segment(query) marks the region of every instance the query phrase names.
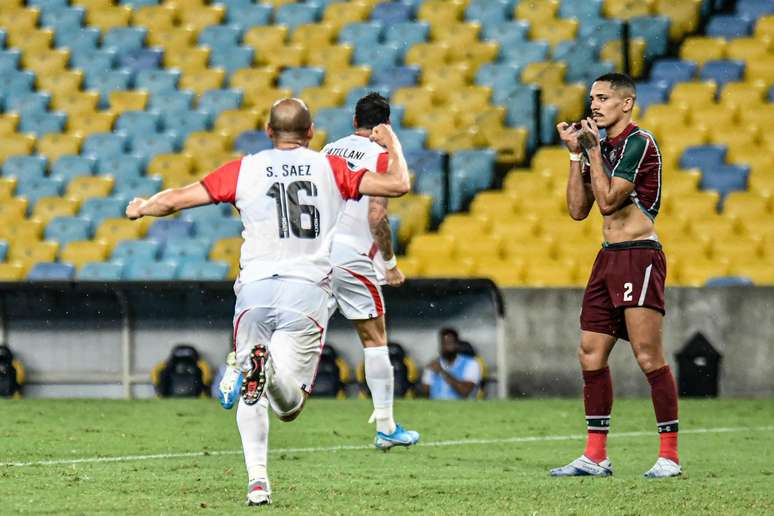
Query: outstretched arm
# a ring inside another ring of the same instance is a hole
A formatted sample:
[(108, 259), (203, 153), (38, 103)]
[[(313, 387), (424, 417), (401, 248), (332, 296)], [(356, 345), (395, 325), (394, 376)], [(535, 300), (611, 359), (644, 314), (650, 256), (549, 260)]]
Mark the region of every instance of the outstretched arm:
[(162, 217), (184, 209), (212, 203), (209, 193), (199, 181), (184, 187), (169, 189), (157, 193), (148, 199), (134, 198), (126, 208), (126, 216), (132, 220), (147, 216)]
[(388, 199), (383, 197), (369, 197), (369, 205), (368, 218), (370, 230), (374, 240), (383, 258), (387, 264), (386, 279), (388, 284), (392, 286), (399, 286), (406, 280), (403, 274), (398, 268), (392, 244), (392, 231), (389, 223), (387, 207), (388, 205)]

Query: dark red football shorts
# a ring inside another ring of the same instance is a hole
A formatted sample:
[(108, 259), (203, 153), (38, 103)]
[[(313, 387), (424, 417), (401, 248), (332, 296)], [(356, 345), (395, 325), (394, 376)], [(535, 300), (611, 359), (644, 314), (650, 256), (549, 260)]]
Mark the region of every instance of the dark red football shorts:
[(584, 294), (580, 319), (581, 329), (629, 340), (624, 317), (624, 309), (630, 307), (647, 307), (665, 313), (664, 293), (666, 273), (666, 260), (659, 242), (651, 240), (639, 240), (606, 245), (599, 252), (593, 266)]

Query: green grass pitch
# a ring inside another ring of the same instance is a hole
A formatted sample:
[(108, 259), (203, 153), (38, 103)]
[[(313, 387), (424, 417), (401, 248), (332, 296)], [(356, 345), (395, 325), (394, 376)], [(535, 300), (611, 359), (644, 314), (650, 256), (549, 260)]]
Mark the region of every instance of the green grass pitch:
[[(369, 447), (373, 437), (369, 401), (311, 400), (299, 420), (285, 424), (272, 417), (269, 467), (274, 503), (269, 507), (244, 507), (246, 480), (233, 411), (224, 411), (212, 400), (101, 401), (97, 400), (29, 400), (0, 402), (0, 514), (238, 514), (257, 511), (285, 514), (774, 514), (774, 401), (683, 401), (681, 405), (681, 457), (686, 472), (681, 478), (655, 481), (640, 477), (656, 458), (658, 442), (650, 400), (616, 400), (609, 449), (616, 477), (604, 479), (551, 479), (546, 470), (577, 458), (583, 447), (584, 420), (580, 400), (550, 400), (463, 402), (399, 401), (395, 407), (399, 421), (423, 434), (421, 445), (382, 453)], [(96, 457), (117, 458), (113, 461), (93, 462)]]

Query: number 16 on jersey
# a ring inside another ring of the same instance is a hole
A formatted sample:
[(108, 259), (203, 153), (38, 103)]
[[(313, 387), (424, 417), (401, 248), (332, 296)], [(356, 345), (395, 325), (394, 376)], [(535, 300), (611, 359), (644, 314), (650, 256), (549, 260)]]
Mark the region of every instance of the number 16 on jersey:
[[(290, 231), (296, 238), (311, 239), (318, 238), (320, 231), (320, 215), (318, 209), (313, 205), (299, 203), (299, 192), (303, 191), (307, 197), (317, 197), (317, 186), (310, 181), (296, 181), (286, 185), (280, 182), (274, 182), (265, 195), (274, 199), (276, 205), (280, 238), (290, 238)], [(303, 223), (304, 215), (308, 220), (308, 227), (304, 227)]]

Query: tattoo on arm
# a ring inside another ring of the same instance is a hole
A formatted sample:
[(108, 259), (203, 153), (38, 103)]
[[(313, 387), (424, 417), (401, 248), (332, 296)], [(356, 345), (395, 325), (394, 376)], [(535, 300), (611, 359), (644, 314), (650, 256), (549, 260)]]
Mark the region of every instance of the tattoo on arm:
[(387, 209), (388, 199), (381, 197), (369, 197), (369, 224), (372, 236), (384, 259), (389, 261), (394, 255), (394, 251), (392, 245), (392, 233), (387, 214)]

